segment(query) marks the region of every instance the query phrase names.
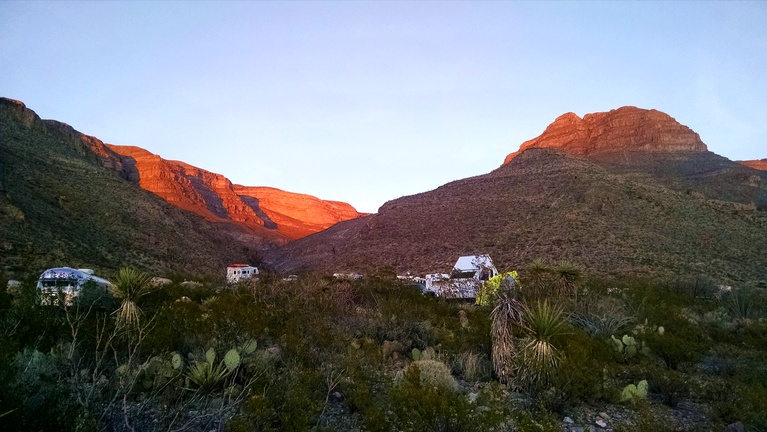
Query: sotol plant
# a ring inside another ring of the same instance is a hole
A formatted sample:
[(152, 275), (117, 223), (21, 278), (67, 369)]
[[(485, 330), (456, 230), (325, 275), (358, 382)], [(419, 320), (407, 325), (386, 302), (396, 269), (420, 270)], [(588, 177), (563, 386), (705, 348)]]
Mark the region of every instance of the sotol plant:
[(525, 305), (522, 323), (525, 335), (522, 349), (516, 360), (518, 384), (525, 389), (532, 390), (542, 388), (548, 384), (551, 374), (559, 364), (560, 354), (554, 343), (555, 339), (559, 336), (566, 334), (567, 323), (562, 306), (551, 304), (546, 301), (539, 301), (531, 306)]
[(110, 288), (111, 293), (122, 302), (117, 311), (118, 322), (129, 324), (138, 324), (141, 311), (136, 303), (139, 298), (151, 292), (154, 288), (151, 283), (151, 276), (132, 268), (122, 268)]

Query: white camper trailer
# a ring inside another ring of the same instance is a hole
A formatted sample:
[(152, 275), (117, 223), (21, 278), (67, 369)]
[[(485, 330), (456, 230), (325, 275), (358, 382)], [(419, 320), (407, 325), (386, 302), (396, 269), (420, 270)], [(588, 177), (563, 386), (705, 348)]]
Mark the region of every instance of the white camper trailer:
[(463, 256), (458, 259), (450, 275), (444, 274), (432, 274), (426, 275), (426, 291), (435, 293), (436, 295), (447, 298), (473, 299), (477, 296), (477, 291), (482, 285), (486, 281), (499, 273), (493, 264), (489, 255), (475, 255), (473, 256)]
[(236, 283), (244, 279), (250, 279), (255, 277), (260, 273), (257, 267), (251, 266), (247, 264), (232, 264), (227, 267), (227, 282), (231, 284)]
[(58, 268), (51, 268), (44, 271), (39, 278), (37, 283), (37, 287), (41, 295), (41, 300), (42, 304), (50, 305), (59, 303), (59, 299), (63, 298), (65, 304), (70, 305), (79, 293), (83, 285), (88, 282), (92, 282), (101, 287), (106, 288), (111, 284), (108, 280), (95, 276), (93, 270), (89, 269), (75, 269), (67, 267), (62, 267)]

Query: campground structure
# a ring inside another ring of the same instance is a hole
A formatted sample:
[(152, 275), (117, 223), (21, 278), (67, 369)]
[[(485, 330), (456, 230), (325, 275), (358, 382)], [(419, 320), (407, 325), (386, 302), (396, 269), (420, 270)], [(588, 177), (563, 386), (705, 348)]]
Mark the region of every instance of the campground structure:
[(241, 280), (246, 279), (250, 279), (258, 275), (259, 271), (257, 267), (252, 266), (248, 264), (232, 264), (227, 267), (227, 283), (235, 283)]
[(486, 281), (495, 276), (498, 275), (498, 271), (494, 265), (489, 255), (472, 255), (459, 257), (450, 274), (430, 274), (426, 275), (425, 291), (434, 293), (439, 296), (447, 298), (466, 299), (474, 299), (477, 295), (477, 291)]
[(58, 304), (62, 299), (66, 305), (71, 304), (82, 288), (86, 283), (91, 282), (96, 286), (104, 289), (108, 288), (111, 283), (107, 280), (95, 275), (93, 270), (89, 269), (77, 269), (66, 267), (59, 267), (45, 270), (38, 279), (37, 287), (41, 296), (41, 303), (47, 305)]

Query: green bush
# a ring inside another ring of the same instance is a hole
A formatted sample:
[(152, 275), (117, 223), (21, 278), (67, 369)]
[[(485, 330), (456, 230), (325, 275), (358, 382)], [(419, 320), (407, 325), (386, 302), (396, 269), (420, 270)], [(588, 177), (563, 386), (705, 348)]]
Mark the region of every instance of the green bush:
[(563, 360), (552, 376), (551, 383), (561, 391), (566, 405), (575, 406), (584, 403), (609, 402), (615, 400), (617, 396), (617, 391), (607, 380), (607, 375), (614, 367), (616, 355), (612, 349), (605, 341), (592, 338), (582, 330), (574, 330), (562, 340), (561, 349)]

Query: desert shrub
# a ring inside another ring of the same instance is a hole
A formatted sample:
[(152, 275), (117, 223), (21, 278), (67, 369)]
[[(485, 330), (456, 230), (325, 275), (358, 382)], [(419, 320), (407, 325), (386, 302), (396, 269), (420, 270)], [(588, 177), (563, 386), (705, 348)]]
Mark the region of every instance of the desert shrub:
[(565, 403), (571, 406), (577, 405), (581, 403), (608, 402), (615, 400), (617, 391), (613, 386), (606, 382), (606, 374), (613, 369), (615, 354), (612, 349), (605, 341), (593, 338), (581, 330), (572, 330), (566, 337), (562, 338), (560, 349), (562, 360), (559, 366), (553, 373), (551, 379), (552, 384), (561, 391)]
[(650, 392), (665, 404), (671, 407), (675, 407), (680, 401), (690, 395), (690, 386), (688, 382), (688, 376), (675, 370), (671, 370), (653, 366), (648, 368), (648, 380), (650, 387)]
[(455, 370), (460, 373), (464, 380), (471, 382), (482, 381), (487, 381), (490, 377), (492, 368), (492, 364), (486, 356), (471, 351), (467, 351), (456, 355), (453, 362)]
[(242, 405), (240, 415), (235, 423), (240, 425), (247, 424), (253, 430), (308, 430), (315, 426), (322, 410), (325, 397), (323, 389), (323, 378), (321, 372), (316, 368), (297, 363), (288, 363), (284, 367), (258, 377), (254, 385), (254, 392)]
[(615, 425), (615, 432), (673, 432), (677, 430), (676, 426), (671, 419), (658, 415), (657, 411), (653, 409), (650, 403), (642, 400), (640, 400), (634, 405), (635, 411), (633, 420), (624, 424)]
[[(420, 380), (420, 385), (428, 387), (443, 387), (448, 390), (453, 391), (457, 391), (459, 387), (454, 377), (452, 376), (450, 368), (444, 363), (440, 361), (431, 359), (424, 359), (409, 364), (398, 377), (398, 383), (401, 383), (405, 376), (411, 375), (412, 376), (418, 375)], [(411, 371), (417, 369), (417, 373)]]
[[(408, 431), (440, 430), (473, 431), (486, 430), (495, 425), (491, 424), (498, 421), (498, 410), (486, 407), (480, 410), (475, 407), (466, 395), (459, 393), (446, 365), (431, 361), (423, 361), (410, 364), (390, 390), (391, 408), (396, 416), (394, 429)], [(493, 397), (484, 397), (482, 403), (490, 401)], [(488, 410), (491, 414), (483, 414)]]
[(623, 334), (630, 324), (635, 321), (634, 317), (628, 314), (622, 302), (615, 298), (602, 296), (578, 303), (573, 311), (568, 314), (568, 318), (573, 325), (585, 331), (592, 336), (606, 338), (616, 334)]
[(512, 414), (515, 428), (512, 430), (527, 431), (552, 432), (558, 432), (562, 430), (561, 424), (557, 416), (542, 407), (535, 410), (515, 410)]
[(642, 336), (645, 342), (649, 347), (651, 353), (661, 359), (667, 368), (677, 370), (683, 365), (692, 366), (698, 361), (710, 347), (708, 342), (700, 329), (688, 323), (678, 320), (671, 324), (672, 330), (664, 326), (666, 330), (663, 334), (656, 332), (645, 332)]
[(377, 431), (387, 431), (392, 429), (391, 423), (392, 419), (388, 413), (390, 406), (388, 390), (390, 386), (390, 379), (378, 362), (378, 356), (365, 354), (364, 351), (356, 350), (347, 356), (343, 364), (347, 373), (347, 379), (340, 382), (339, 390), (344, 396), (345, 403), (351, 412), (357, 414), (361, 417), (366, 430)]

